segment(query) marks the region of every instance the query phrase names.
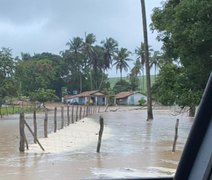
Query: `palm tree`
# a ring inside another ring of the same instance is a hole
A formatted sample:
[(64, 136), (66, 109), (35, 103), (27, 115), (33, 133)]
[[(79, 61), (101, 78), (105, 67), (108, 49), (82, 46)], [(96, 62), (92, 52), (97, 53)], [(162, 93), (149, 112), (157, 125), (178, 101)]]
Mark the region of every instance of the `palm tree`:
[(105, 69), (109, 69), (112, 64), (112, 61), (115, 54), (116, 51), (117, 53), (118, 47), (118, 42), (112, 38), (106, 38), (106, 40), (101, 42), (103, 44), (104, 52), (104, 63), (103, 63), (105, 67)]
[[(143, 42), (142, 41), (140, 47), (138, 47), (135, 49), (135, 53), (137, 56), (136, 60), (139, 60), (141, 64), (141, 68), (143, 80), (142, 81), (143, 83), (142, 88), (143, 86), (143, 91), (145, 91), (144, 87), (145, 87), (144, 73), (145, 65), (146, 65), (145, 62), (145, 47)], [(149, 54), (154, 50), (150, 47), (152, 46), (149, 46)]]
[(78, 37), (74, 37), (74, 38), (65, 44), (68, 46), (69, 46), (69, 50), (72, 55), (73, 53), (73, 56), (77, 65), (76, 68), (77, 73), (78, 71), (79, 77), (79, 91), (82, 92), (82, 71), (81, 73), (82, 65), (82, 54), (83, 42), (82, 38)]
[(158, 51), (154, 51), (153, 55), (154, 56), (150, 57), (150, 67), (151, 69), (154, 65), (155, 77), (156, 80), (157, 72), (157, 68), (161, 68), (161, 57), (162, 57), (160, 52)]
[(147, 120), (152, 120), (153, 118), (152, 107), (152, 103), (151, 86), (150, 73), (149, 58), (148, 41), (147, 30), (146, 15), (145, 6), (145, 2), (144, 0), (140, 0), (142, 13), (143, 25), (144, 42), (144, 46), (145, 54), (144, 52), (146, 72), (147, 90), (147, 107), (148, 105), (147, 114)]
[[(96, 37), (93, 33), (89, 33), (87, 36), (85, 32), (85, 40), (83, 44), (83, 50), (85, 57), (85, 62), (84, 60), (85, 67), (95, 67), (95, 61), (93, 57), (94, 53), (94, 44), (96, 41)], [(90, 78), (90, 90), (93, 90), (93, 82), (92, 71), (89, 72)]]
[(142, 79), (143, 82), (143, 86), (142, 84), (143, 87), (143, 91), (144, 89), (144, 85), (145, 87), (144, 82), (145, 84), (144, 77), (144, 69), (145, 65), (144, 50), (144, 44), (145, 43), (141, 42), (141, 46), (136, 48), (135, 51), (136, 56), (137, 54), (137, 59), (136, 60), (140, 61), (142, 74), (143, 80)]
[(117, 55), (115, 57), (115, 62), (116, 63), (112, 64), (116, 66), (116, 70), (120, 70), (120, 76), (122, 81), (122, 74), (123, 70), (126, 71), (128, 70), (129, 66), (127, 62), (128, 61), (132, 60), (129, 57), (129, 56), (131, 53), (125, 48), (121, 48), (117, 53)]
[(131, 84), (131, 88), (133, 91), (137, 88), (139, 84), (139, 80), (138, 75), (141, 75), (141, 67), (142, 67), (141, 63), (139, 59), (138, 58), (134, 64), (133, 68), (132, 68), (130, 73), (129, 76)]
[(68, 46), (69, 46), (69, 50), (74, 53), (75, 53), (76, 57), (81, 51), (83, 46), (83, 42), (82, 38), (78, 37), (74, 37), (74, 38), (65, 44)]

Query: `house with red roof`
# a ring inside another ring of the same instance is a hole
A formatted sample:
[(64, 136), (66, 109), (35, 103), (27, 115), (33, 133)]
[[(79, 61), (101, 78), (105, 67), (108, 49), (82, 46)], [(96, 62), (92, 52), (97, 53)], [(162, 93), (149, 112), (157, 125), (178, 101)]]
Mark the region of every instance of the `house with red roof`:
[(94, 90), (92, 91), (86, 91), (79, 94), (73, 95), (68, 95), (64, 96), (64, 101), (69, 104), (74, 104), (85, 105), (89, 104), (94, 105), (106, 105), (107, 103), (107, 99), (106, 95), (98, 90)]

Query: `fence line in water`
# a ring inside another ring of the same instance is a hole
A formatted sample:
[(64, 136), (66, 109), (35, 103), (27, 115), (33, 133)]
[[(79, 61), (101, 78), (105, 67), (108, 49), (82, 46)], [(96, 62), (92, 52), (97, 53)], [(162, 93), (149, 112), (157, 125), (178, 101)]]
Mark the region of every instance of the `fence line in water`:
[[(53, 119), (53, 128), (53, 132), (56, 133), (58, 129), (58, 123), (60, 123), (60, 129), (62, 129), (67, 126), (68, 126), (72, 123), (76, 122), (83, 118), (93, 114), (99, 113), (100, 111), (100, 106), (85, 106), (74, 105), (70, 106), (66, 106), (67, 110), (66, 108), (67, 115), (65, 119), (64, 112), (64, 106), (61, 107), (61, 116), (62, 117), (58, 118), (58, 108), (56, 107), (54, 108)], [(45, 149), (40, 143), (38, 139), (38, 131), (37, 114), (35, 110), (33, 113), (33, 122), (32, 124), (33, 128), (31, 128), (28, 122), (27, 122), (23, 112), (20, 113), (20, 120), (19, 124), (20, 134), (20, 141), (19, 150), (20, 152), (24, 152), (26, 147), (27, 149), (28, 147), (28, 142), (25, 133), (25, 126), (27, 127), (31, 134), (34, 141), (33, 142), (38, 144), (44, 152)], [(49, 126), (48, 128), (49, 122), (49, 111), (45, 108), (45, 113), (43, 127), (43, 137), (48, 138), (48, 134)], [(70, 107), (72, 108), (70, 112)]]

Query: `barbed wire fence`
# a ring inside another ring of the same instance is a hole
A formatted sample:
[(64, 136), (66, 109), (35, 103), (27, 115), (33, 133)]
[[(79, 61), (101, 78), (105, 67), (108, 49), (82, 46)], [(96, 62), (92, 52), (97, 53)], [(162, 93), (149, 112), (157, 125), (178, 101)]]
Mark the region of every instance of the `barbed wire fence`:
[[(31, 114), (24, 114), (22, 111), (20, 114), (20, 120), (19, 124), (20, 132), (20, 143), (19, 148), (20, 152), (23, 152), (31, 147), (33, 148), (35, 147), (40, 148), (44, 151), (49, 148), (50, 144), (55, 143), (49, 141), (59, 141), (60, 145), (55, 145), (54, 149), (57, 151), (57, 149), (65, 149), (73, 143), (83, 143), (81, 138), (84, 138), (84, 143), (92, 139), (91, 135), (95, 135), (98, 130), (98, 124), (95, 123), (95, 127), (96, 131), (91, 130), (91, 128), (89, 128), (89, 124), (84, 121), (79, 121), (84, 118), (94, 114), (100, 113), (104, 107), (99, 106), (95, 106), (65, 105), (67, 106), (56, 107), (50, 110), (46, 109), (43, 113), (38, 113), (35, 111)], [(77, 123), (83, 124), (78, 129), (74, 128)], [(75, 141), (67, 143), (71, 135)], [(49, 136), (54, 136), (51, 140), (47, 140)], [(75, 147), (79, 146), (75, 144)], [(62, 146), (58, 148), (57, 146)]]

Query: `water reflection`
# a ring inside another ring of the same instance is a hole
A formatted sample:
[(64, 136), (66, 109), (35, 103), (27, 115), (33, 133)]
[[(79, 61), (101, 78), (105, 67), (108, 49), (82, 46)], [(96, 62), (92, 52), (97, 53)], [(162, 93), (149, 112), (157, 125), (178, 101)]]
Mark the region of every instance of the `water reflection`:
[[(177, 151), (174, 153), (171, 152), (172, 144), (174, 136), (174, 132), (176, 117), (170, 115), (169, 111), (155, 111), (154, 120), (147, 122), (145, 119), (146, 115), (146, 111), (142, 110), (135, 110), (137, 111), (122, 112), (124, 111), (111, 112), (103, 114), (105, 121), (105, 125), (111, 129), (111, 137), (102, 142), (101, 153), (96, 153), (96, 144), (91, 144), (84, 148), (74, 152), (70, 152), (59, 154), (46, 154), (39, 153), (23, 154), (18, 152), (19, 137), (18, 121), (18, 117), (14, 116), (6, 117), (0, 120), (0, 179), (20, 179), (24, 180), (29, 179), (57, 179), (62, 177), (64, 179), (72, 179), (112, 177), (111, 174), (116, 174), (116, 177), (134, 177), (147, 176), (155, 173), (156, 177), (159, 174), (173, 174), (172, 170), (176, 168), (179, 159), (191, 126), (193, 121), (185, 116), (180, 117), (179, 136), (176, 147)], [(43, 118), (40, 115), (39, 127), (42, 128)], [(27, 121), (31, 124), (30, 117), (31, 115), (27, 115)], [(92, 117), (98, 121), (98, 115)], [(42, 130), (39, 130), (40, 136), (42, 136)], [(167, 169), (161, 169), (161, 167), (165, 168)], [(52, 126), (50, 122), (50, 127)]]

